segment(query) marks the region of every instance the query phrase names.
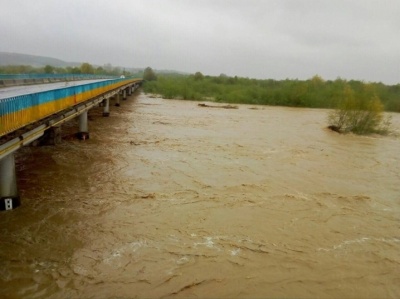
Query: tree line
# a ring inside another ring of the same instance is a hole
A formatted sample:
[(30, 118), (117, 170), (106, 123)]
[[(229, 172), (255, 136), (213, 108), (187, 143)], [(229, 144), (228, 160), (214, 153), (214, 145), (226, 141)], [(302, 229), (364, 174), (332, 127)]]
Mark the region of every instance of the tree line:
[(99, 75), (122, 76), (120, 75), (129, 76), (135, 76), (142, 77), (144, 72), (137, 73), (133, 73), (119, 67), (114, 67), (110, 64), (95, 67), (89, 63), (85, 62), (78, 66), (57, 67), (48, 65), (41, 67), (36, 67), (28, 65), (14, 65), (0, 66), (0, 74), (92, 74)]
[(236, 77), (230, 77), (223, 74), (219, 76), (205, 76), (199, 72), (192, 75), (155, 75), (150, 79), (145, 77), (144, 92), (159, 94), (165, 98), (176, 98), (201, 101), (205, 100), (228, 103), (239, 103), (263, 105), (273, 105), (299, 107), (324, 108), (334, 108), (338, 106), (345, 93), (351, 92), (358, 99), (378, 99), (386, 111), (400, 112), (400, 84), (390, 86), (382, 83), (367, 83), (362, 81), (341, 79), (331, 80), (325, 80), (317, 75), (307, 80), (288, 79), (284, 80), (278, 80), (270, 79), (264, 80)]

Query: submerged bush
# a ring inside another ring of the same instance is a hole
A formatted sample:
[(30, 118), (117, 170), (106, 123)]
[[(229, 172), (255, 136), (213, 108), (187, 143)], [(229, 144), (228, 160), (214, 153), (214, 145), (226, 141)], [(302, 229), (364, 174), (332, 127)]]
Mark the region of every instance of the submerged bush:
[(375, 93), (372, 87), (366, 84), (362, 91), (357, 93), (347, 84), (344, 88), (337, 105), (337, 109), (332, 111), (328, 116), (329, 124), (329, 128), (335, 131), (346, 133), (348, 132), (352, 132), (356, 134), (368, 134), (375, 133), (384, 134), (388, 133), (390, 124), (390, 119), (384, 119), (384, 106), (379, 98)]

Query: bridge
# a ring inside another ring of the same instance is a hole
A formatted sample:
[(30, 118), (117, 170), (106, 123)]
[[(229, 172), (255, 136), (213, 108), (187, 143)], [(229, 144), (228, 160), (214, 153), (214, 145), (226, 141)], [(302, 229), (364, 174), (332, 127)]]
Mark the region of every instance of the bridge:
[(89, 138), (88, 117), (88, 111), (92, 108), (100, 105), (104, 107), (103, 116), (107, 117), (110, 113), (110, 100), (114, 101), (116, 106), (120, 106), (121, 99), (126, 100), (142, 83), (142, 79), (121, 76), (120, 78), (107, 78), (82, 76), (37, 76), (33, 78), (29, 76), (10, 76), (0, 75), (0, 210), (11, 210), (21, 205), (17, 184), (14, 153), (19, 149), (45, 136), (53, 143), (57, 143), (61, 137), (60, 132), (62, 124), (74, 118), (79, 118), (79, 130), (76, 134), (79, 139), (84, 140)]

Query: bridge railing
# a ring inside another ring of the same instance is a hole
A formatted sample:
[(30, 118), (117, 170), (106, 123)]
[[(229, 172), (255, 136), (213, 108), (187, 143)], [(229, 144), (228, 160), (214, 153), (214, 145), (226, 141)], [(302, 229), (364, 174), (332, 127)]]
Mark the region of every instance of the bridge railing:
[(14, 80), (35, 79), (59, 79), (72, 80), (95, 79), (99, 79), (110, 78), (108, 79), (118, 78), (118, 76), (106, 75), (83, 74), (0, 74), (0, 80)]
[(108, 80), (98, 82), (63, 88), (25, 95), (2, 99), (0, 99), (0, 137), (56, 113), (69, 108), (93, 98), (123, 86), (135, 83), (143, 79), (131, 78), (118, 78), (120, 79)]

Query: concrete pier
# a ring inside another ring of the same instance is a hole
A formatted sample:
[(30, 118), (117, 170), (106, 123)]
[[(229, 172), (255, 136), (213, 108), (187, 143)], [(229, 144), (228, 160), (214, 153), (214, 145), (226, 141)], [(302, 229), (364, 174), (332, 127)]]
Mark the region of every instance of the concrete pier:
[(104, 100), (103, 103), (104, 107), (103, 114), (104, 117), (108, 117), (110, 114), (110, 107), (109, 102), (110, 104), (110, 99), (108, 98)]
[(41, 145), (54, 145), (61, 144), (62, 140), (62, 136), (61, 125), (57, 126), (52, 127), (45, 131), (44, 136), (39, 140), (38, 144)]
[(123, 93), (123, 97), (122, 95), (123, 99), (123, 100), (127, 100), (127, 92), (125, 88), (122, 93)]
[(89, 139), (88, 122), (88, 111), (86, 111), (79, 115), (79, 131), (77, 134), (78, 139), (83, 140)]
[(12, 210), (20, 205), (20, 200), (18, 192), (16, 177), (15, 162), (14, 154), (10, 154), (0, 160), (0, 210)]
[(120, 107), (120, 100), (121, 96), (119, 92), (115, 95), (115, 105), (116, 107)]

